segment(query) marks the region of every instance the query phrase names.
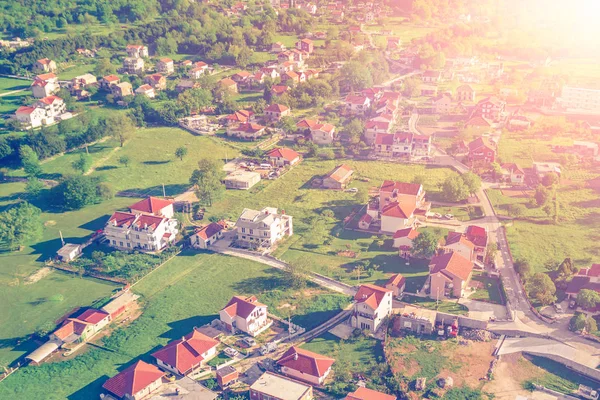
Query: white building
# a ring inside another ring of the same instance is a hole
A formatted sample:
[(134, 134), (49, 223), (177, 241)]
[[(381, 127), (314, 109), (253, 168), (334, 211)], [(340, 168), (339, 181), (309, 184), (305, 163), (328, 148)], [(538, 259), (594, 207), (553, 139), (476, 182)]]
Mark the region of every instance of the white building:
[(138, 58), (128, 57), (124, 59), (123, 64), (123, 68), (127, 73), (132, 74), (138, 74), (143, 72), (145, 67), (144, 59), (140, 58)]
[(134, 58), (138, 58), (147, 57), (149, 56), (148, 47), (143, 45), (127, 45), (126, 50), (127, 53), (129, 57)]
[(135, 250), (152, 252), (157, 251), (161, 251), (174, 241), (178, 232), (177, 227), (177, 220), (159, 216), (121, 212), (115, 212), (108, 221), (104, 229), (105, 236), (108, 241), (110, 246), (125, 250)]
[(196, 229), (194, 235), (191, 236), (190, 241), (192, 247), (203, 249), (207, 249), (211, 245), (215, 243), (218, 240), (223, 237), (224, 223), (219, 223), (213, 222), (205, 226)]
[(268, 248), (286, 236), (291, 236), (293, 233), (292, 217), (285, 214), (285, 210), (280, 214), (276, 208), (266, 207), (260, 211), (249, 209), (244, 209), (241, 215), (238, 219), (235, 225), (237, 239), (241, 244), (245, 244), (251, 247), (264, 247)]
[(47, 74), (42, 74), (35, 77), (31, 87), (33, 97), (38, 98), (43, 98), (52, 95), (60, 89), (57, 76), (53, 73), (45, 73)]
[(562, 92), (560, 102), (565, 109), (585, 111), (592, 113), (596, 113), (600, 114), (600, 89), (592, 89), (564, 86)]
[(253, 337), (255, 337), (269, 328), (272, 324), (272, 320), (268, 319), (267, 312), (267, 306), (259, 302), (255, 296), (244, 297), (235, 295), (219, 313), (221, 322), (224, 323), (228, 330), (233, 333), (240, 331), (244, 332)]
[(224, 184), (227, 189), (248, 190), (258, 183), (261, 179), (260, 173), (252, 171), (236, 170), (224, 178), (223, 181)]
[(354, 310), (351, 320), (352, 326), (364, 330), (369, 330), (375, 333), (380, 328), (381, 324), (392, 312), (392, 291), (375, 285), (367, 284), (362, 284), (359, 288), (354, 298), (355, 299)]

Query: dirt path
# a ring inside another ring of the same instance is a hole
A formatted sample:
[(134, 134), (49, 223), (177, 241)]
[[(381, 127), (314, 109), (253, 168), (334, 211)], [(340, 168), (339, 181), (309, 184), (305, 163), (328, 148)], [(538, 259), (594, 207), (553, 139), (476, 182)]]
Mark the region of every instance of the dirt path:
[(47, 267), (43, 267), (25, 279), (24, 284), (27, 285), (35, 283), (52, 273), (54, 270), (51, 268)]
[(524, 389), (522, 385), (524, 381), (540, 376), (540, 371), (533, 365), (525, 360), (519, 352), (514, 354), (503, 355), (498, 363), (494, 372), (494, 379), (484, 385), (483, 390), (494, 394), (496, 399), (501, 399), (512, 400), (518, 395), (528, 396), (532, 394)]
[(20, 90), (15, 90), (8, 92), (0, 94), (0, 97), (2, 97), (17, 93), (27, 90), (28, 89), (18, 89)]
[(84, 173), (84, 175), (89, 175), (94, 172), (97, 168), (103, 166), (104, 163), (114, 155), (121, 147), (115, 147), (111, 152), (101, 159), (99, 160), (91, 166), (89, 170)]

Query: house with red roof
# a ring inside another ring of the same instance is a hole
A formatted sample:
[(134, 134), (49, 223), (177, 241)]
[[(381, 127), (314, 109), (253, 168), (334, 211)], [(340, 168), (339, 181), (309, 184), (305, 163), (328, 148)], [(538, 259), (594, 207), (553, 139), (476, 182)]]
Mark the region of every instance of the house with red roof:
[(297, 73), (293, 71), (282, 72), (280, 79), (281, 79), (281, 83), (283, 83), (289, 86), (294, 86), (299, 83), (300, 83), (300, 75)]
[(466, 230), (465, 235), (470, 242), (473, 243), (475, 255), (477, 260), (484, 262), (485, 260), (488, 241), (488, 236), (486, 228), (473, 225), (469, 225)]
[(440, 82), (441, 78), (441, 71), (427, 70), (421, 76), (422, 81), (426, 83), (436, 83)]
[(366, 213), (359, 219), (358, 224), (359, 229), (365, 230), (369, 230), (372, 222), (376, 219), (369, 214), (370, 213)]
[(166, 346), (151, 354), (156, 360), (158, 366), (175, 374), (183, 376), (187, 375), (202, 367), (217, 354), (217, 348), (220, 342), (202, 333), (195, 328), (192, 332), (180, 339), (169, 342)]
[(128, 57), (135, 58), (140, 58), (147, 57), (149, 56), (148, 47), (143, 45), (131, 44), (126, 46), (126, 51), (128, 55)]
[(105, 382), (102, 387), (109, 392), (111, 396), (116, 396), (117, 399), (136, 400), (141, 400), (157, 390), (164, 384), (162, 379), (165, 373), (155, 366), (140, 360)]
[(471, 117), (479, 116), (485, 118), (489, 120), (496, 120), (501, 116), (499, 115), (505, 111), (506, 102), (494, 96), (490, 96), (492, 97), (487, 97), (479, 101), (471, 113)]
[(144, 84), (140, 86), (134, 91), (136, 95), (142, 95), (147, 97), (151, 99), (155, 97), (156, 95), (155, 89), (150, 85), (148, 84)]
[(433, 257), (430, 262), (429, 267), (429, 297), (436, 299), (444, 299), (450, 297), (460, 298), (464, 296), (464, 292), (472, 275), (473, 267), (473, 262), (456, 252), (450, 251)]
[(600, 294), (600, 264), (592, 264), (590, 268), (581, 269), (569, 282), (565, 293), (569, 299), (576, 299), (579, 292), (584, 289), (595, 291)]
[(60, 88), (58, 81), (58, 77), (53, 73), (44, 73), (46, 74), (37, 75), (31, 85), (32, 95), (36, 98), (43, 98), (51, 95), (58, 91)]
[(287, 50), (286, 45), (281, 42), (276, 42), (271, 45), (271, 50), (269, 50), (273, 53), (281, 53)]
[(384, 284), (385, 289), (391, 290), (393, 294), (393, 297), (398, 298), (402, 297), (405, 287), (406, 283), (406, 279), (403, 275), (398, 273), (391, 276), (388, 280), (385, 285)]
[(347, 113), (354, 115), (361, 115), (366, 113), (369, 108), (371, 104), (371, 100), (366, 96), (362, 95), (348, 94), (345, 99), (345, 109)]
[(446, 238), (445, 243), (443, 250), (447, 252), (454, 252), (459, 254), (465, 258), (471, 261), (475, 261), (475, 246), (468, 238), (464, 233), (458, 232), (449, 232)]
[[(364, 134), (365, 142), (370, 145), (373, 145), (376, 141), (378, 135), (385, 135), (389, 136), (393, 138), (393, 135), (391, 135), (392, 125), (393, 120), (383, 117), (381, 118), (368, 120), (365, 124), (365, 129)], [(380, 142), (383, 141), (383, 136), (380, 140)]]
[(327, 123), (318, 123), (313, 125), (310, 131), (311, 140), (315, 143), (321, 145), (326, 145), (330, 144), (334, 141), (336, 132), (335, 126), (331, 124)]
[(45, 112), (46, 118), (53, 122), (56, 116), (57, 117), (66, 112), (66, 105), (63, 99), (55, 95), (51, 95), (40, 99), (33, 105), (36, 108), (42, 108)]
[(415, 203), (410, 201), (403, 201), (401, 202), (391, 202), (382, 208), (380, 213), (381, 217), (381, 232), (390, 233), (394, 233), (402, 229), (413, 227), (416, 219), (415, 215), (416, 207)]
[(20, 122), (22, 127), (28, 129), (41, 127), (46, 121), (46, 114), (43, 109), (29, 106), (20, 106), (15, 113), (15, 119)]
[(281, 104), (272, 104), (265, 108), (264, 113), (266, 118), (272, 121), (278, 122), (283, 117), (291, 115), (291, 111), (289, 107)]
[(236, 111), (232, 114), (226, 116), (227, 125), (231, 125), (243, 123), (254, 122), (254, 114), (252, 111), (241, 109), (243, 110)]
[(392, 314), (392, 300), (393, 292), (391, 290), (370, 284), (362, 284), (354, 297), (355, 302), (351, 319), (351, 325), (362, 330), (369, 330), (376, 333), (384, 320)]
[(170, 74), (174, 72), (174, 62), (172, 59), (165, 57), (159, 59), (156, 63), (156, 71), (162, 74)]
[(302, 39), (297, 42), (296, 43), (296, 48), (307, 53), (312, 53), (314, 49), (314, 45), (312, 40), (305, 38), (306, 39)]
[(255, 296), (250, 296), (246, 297), (240, 296), (234, 296), (220, 312), (220, 320), (225, 326), (228, 331), (232, 333), (239, 331), (243, 332), (253, 337), (255, 337), (266, 330), (272, 325), (273, 321), (267, 317), (267, 306), (259, 302)]
[(291, 149), (287, 148), (274, 148), (266, 153), (266, 157), (268, 157), (270, 163), (274, 166), (284, 166), (288, 165), (292, 166), (296, 164), (300, 161), (300, 155), (295, 151)]
[(82, 343), (89, 340), (103, 328), (110, 323), (111, 319), (110, 314), (105, 311), (91, 308), (84, 311), (76, 317), (69, 318), (63, 322), (59, 328), (50, 335), (50, 340), (57, 340), (62, 342), (62, 346), (74, 343)]
[(472, 86), (468, 84), (463, 84), (456, 89), (456, 97), (457, 101), (462, 102), (473, 102), (475, 101), (476, 93)]
[(277, 362), (283, 374), (289, 377), (315, 385), (321, 386), (331, 371), (331, 368), (335, 361), (335, 359), (328, 357), (295, 346), (291, 346), (282, 356)]
[(475, 139), (468, 144), (468, 157), (469, 161), (476, 162), (482, 162), (487, 164), (495, 162), (497, 153), (497, 145), (492, 141), (486, 137), (481, 136)]
[(188, 77), (191, 79), (199, 79), (206, 74), (206, 72), (208, 69), (208, 64), (207, 64), (203, 62), (196, 62), (188, 72)]
[(145, 62), (143, 58), (126, 57), (123, 61), (123, 67), (122, 71), (131, 74), (141, 74), (145, 69)]
[(289, 86), (283, 85), (273, 85), (271, 89), (271, 94), (276, 97), (282, 95), (290, 90)]
[(112, 75), (103, 76), (100, 80), (100, 88), (105, 90), (110, 91), (110, 87), (113, 85), (120, 83), (120, 77), (116, 75)]
[(426, 206), (425, 199), (425, 192), (422, 185), (415, 183), (410, 183), (386, 180), (381, 185), (379, 191), (379, 210), (383, 211), (384, 207), (391, 203), (402, 203), (413, 204), (419, 208)]
[(231, 79), (239, 85), (237, 86), (244, 86), (248, 81), (251, 77), (253, 75), (249, 72), (244, 70), (245, 71), (240, 71), (231, 76)]
[(218, 369), (216, 372), (217, 383), (221, 389), (224, 389), (231, 385), (235, 384), (238, 380), (239, 376), (239, 372), (231, 365), (226, 366)]
[(199, 228), (195, 228), (195, 232), (190, 238), (190, 242), (193, 247), (201, 249), (206, 249), (217, 241), (223, 237), (223, 231), (225, 228), (225, 223), (221, 221), (222, 222), (212, 222), (209, 224)]
[(264, 126), (254, 123), (249, 122), (230, 126), (227, 128), (226, 135), (248, 140), (255, 140), (263, 136), (266, 132)]
[(57, 66), (56, 62), (47, 58), (37, 60), (33, 65), (32, 68), (33, 72), (42, 73), (54, 72), (57, 70)]
[(501, 178), (505, 181), (515, 185), (520, 185), (524, 184), (525, 178), (525, 173), (523, 169), (519, 165), (515, 163), (505, 163), (501, 165), (502, 170), (501, 173)]
[(174, 218), (174, 202), (167, 199), (163, 199), (156, 197), (151, 196), (135, 203), (129, 207), (131, 213), (146, 214), (151, 215), (162, 216), (168, 218)]
[(159, 73), (154, 73), (156, 74), (151, 74), (146, 76), (144, 79), (144, 83), (145, 83), (151, 86), (156, 90), (165, 90), (166, 88), (166, 81), (167, 83), (166, 77)]
[(346, 396), (344, 400), (397, 400), (396, 396), (390, 395), (383, 393), (364, 387), (360, 387), (354, 392), (350, 393)]
[(413, 240), (420, 234), (417, 230), (412, 227), (401, 229), (395, 232), (393, 236), (393, 247), (398, 249), (400, 257), (408, 259), (412, 254)]
[(342, 164), (337, 166), (331, 171), (323, 178), (322, 187), (328, 189), (334, 189), (341, 190), (347, 187), (352, 178), (354, 172), (347, 164)]
[(232, 93), (238, 93), (238, 86), (236, 82), (230, 78), (224, 78), (218, 82), (219, 86), (223, 89), (228, 91)]

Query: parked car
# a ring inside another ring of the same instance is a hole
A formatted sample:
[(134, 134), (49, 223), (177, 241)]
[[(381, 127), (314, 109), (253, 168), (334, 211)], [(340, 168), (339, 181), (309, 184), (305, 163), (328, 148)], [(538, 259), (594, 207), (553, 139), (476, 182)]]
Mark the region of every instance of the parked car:
[(571, 309), (575, 309), (577, 308), (577, 304), (576, 300), (571, 300), (569, 303), (569, 308)]
[(563, 309), (561, 305), (557, 303), (554, 304), (554, 308), (556, 312), (557, 313), (563, 313)]
[(277, 348), (277, 345), (274, 343), (270, 342), (260, 347), (260, 351), (261, 355), (266, 355), (266, 354), (274, 352)]
[(173, 382), (176, 380), (175, 374), (174, 376), (172, 373), (168, 373), (165, 377), (168, 381)]
[(256, 345), (257, 343), (255, 339), (250, 337), (246, 337), (241, 340), (246, 344), (251, 347)]
[(435, 213), (432, 215), (436, 218), (441, 219), (442, 217), (443, 216), (439, 213)]
[(228, 356), (232, 358), (236, 357), (239, 353), (238, 351), (230, 347), (224, 350), (224, 353)]
[(346, 189), (345, 191), (351, 193), (357, 193), (358, 191), (358, 189), (356, 188), (348, 188), (350, 189)]
[(445, 214), (444, 217), (445, 218), (449, 220), (455, 219), (453, 218), (455, 217), (451, 214)]

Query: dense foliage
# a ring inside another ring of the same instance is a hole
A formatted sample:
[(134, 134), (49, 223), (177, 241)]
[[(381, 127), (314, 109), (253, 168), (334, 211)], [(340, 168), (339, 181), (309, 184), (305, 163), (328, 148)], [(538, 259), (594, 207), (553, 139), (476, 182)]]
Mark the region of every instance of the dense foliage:
[(6, 245), (9, 250), (15, 249), (29, 241), (35, 240), (40, 238), (43, 229), (43, 225), (40, 217), (41, 213), (40, 209), (26, 202), (23, 202), (1, 213), (0, 214), (0, 242)]
[(98, 178), (94, 177), (79, 175), (74, 176), (68, 176), (62, 179), (60, 183), (51, 190), (51, 194), (54, 205), (67, 210), (74, 210), (82, 208), (88, 205), (100, 203), (103, 200), (112, 197), (112, 191), (109, 186)]

